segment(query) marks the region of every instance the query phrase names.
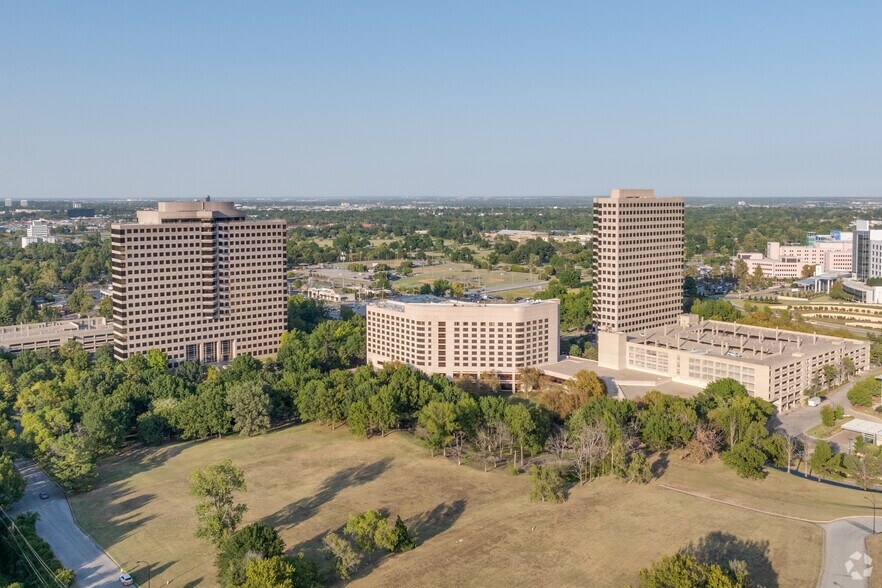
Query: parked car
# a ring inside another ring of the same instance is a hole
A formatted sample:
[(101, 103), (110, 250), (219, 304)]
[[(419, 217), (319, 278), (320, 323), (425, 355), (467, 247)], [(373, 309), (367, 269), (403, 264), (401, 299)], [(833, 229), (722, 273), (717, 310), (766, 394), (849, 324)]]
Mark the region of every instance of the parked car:
[(134, 583), (133, 579), (131, 575), (127, 573), (122, 573), (119, 578), (120, 582), (123, 586), (132, 586)]
[(49, 498), (49, 494), (45, 492), (40, 492), (39, 494), (39, 498), (42, 500), (48, 499)]

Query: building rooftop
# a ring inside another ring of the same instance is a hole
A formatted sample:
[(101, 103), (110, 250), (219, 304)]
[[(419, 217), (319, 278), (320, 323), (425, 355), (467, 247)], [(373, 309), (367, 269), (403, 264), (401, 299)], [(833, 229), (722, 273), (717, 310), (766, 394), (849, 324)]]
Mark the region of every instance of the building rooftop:
[(832, 346), (843, 345), (861, 346), (861, 342), (852, 340), (806, 333), (716, 321), (699, 321), (692, 319), (688, 324), (668, 325), (628, 336), (633, 341), (660, 348), (685, 350), (695, 354), (731, 358), (746, 362), (767, 365), (786, 363), (803, 354), (813, 354), (827, 350)]
[(853, 419), (842, 424), (841, 428), (845, 430), (863, 434), (876, 435), (882, 434), (882, 423), (860, 419)]
[(426, 294), (424, 295), (413, 295), (369, 302), (370, 304), (382, 308), (386, 308), (403, 311), (405, 305), (433, 305), (453, 307), (480, 307), (503, 308), (513, 308), (531, 306), (541, 304), (554, 304), (558, 302), (556, 299), (544, 300), (525, 300), (520, 302), (508, 303), (495, 303), (479, 301), (465, 301), (438, 297), (433, 295)]

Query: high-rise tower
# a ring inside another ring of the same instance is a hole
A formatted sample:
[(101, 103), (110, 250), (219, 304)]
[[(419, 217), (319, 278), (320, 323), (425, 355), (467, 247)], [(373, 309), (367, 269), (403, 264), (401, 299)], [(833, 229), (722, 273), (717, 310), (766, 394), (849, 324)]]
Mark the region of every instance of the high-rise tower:
[(613, 332), (634, 332), (676, 322), (683, 309), (684, 219), (684, 200), (680, 198), (656, 198), (653, 190), (612, 190), (609, 198), (594, 198), (593, 234), (593, 322), (599, 330)]
[(114, 349), (117, 358), (124, 359), (135, 353), (158, 349), (166, 353), (172, 362), (197, 361), (208, 363), (224, 363), (239, 355), (266, 356), (277, 353), (286, 322), (285, 259), (286, 222), (279, 220), (250, 220), (230, 202), (159, 202), (157, 210), (137, 212), (137, 223), (113, 225), (111, 230), (113, 295)]

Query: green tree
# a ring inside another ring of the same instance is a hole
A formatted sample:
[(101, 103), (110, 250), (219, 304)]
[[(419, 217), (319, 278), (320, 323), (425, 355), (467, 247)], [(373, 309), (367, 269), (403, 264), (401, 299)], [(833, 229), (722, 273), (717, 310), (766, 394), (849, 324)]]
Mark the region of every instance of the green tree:
[(734, 561), (725, 571), (721, 566), (714, 564), (702, 564), (694, 557), (690, 555), (677, 554), (655, 562), (651, 566), (640, 571), (639, 575), (641, 588), (750, 588), (744, 572), (737, 573), (732, 569)]
[(548, 435), (550, 422), (546, 412), (536, 405), (510, 404), (505, 407), (504, 420), (507, 427), (520, 451), (520, 459), (523, 464), (525, 449), (533, 455), (543, 448)]
[(848, 399), (854, 405), (871, 407), (873, 403), (873, 396), (879, 392), (880, 383), (873, 378), (866, 378), (855, 383), (849, 391), (847, 395)]
[(233, 420), (233, 430), (244, 436), (249, 436), (266, 432), (270, 427), (270, 419), (269, 415), (270, 403), (270, 397), (264, 390), (262, 385), (255, 381), (247, 381), (232, 385), (227, 394), (227, 401), (230, 407), (230, 414)]
[(765, 453), (747, 441), (742, 441), (735, 444), (728, 450), (722, 453), (722, 459), (725, 464), (734, 469), (740, 477), (761, 479), (765, 477), (764, 466), (767, 458)]
[(247, 508), (244, 504), (234, 504), (234, 493), (247, 491), (247, 487), (242, 471), (229, 460), (224, 460), (217, 464), (195, 468), (190, 474), (189, 479), (190, 494), (202, 501), (196, 506), (196, 515), (198, 522), (196, 536), (210, 541), (218, 547), (222, 546), (236, 530)]
[(375, 540), (376, 544), (392, 552), (403, 552), (411, 550), (415, 548), (415, 541), (402, 519), (398, 515), (394, 526), (386, 525), (379, 528), (375, 535)]
[(66, 433), (54, 440), (51, 444), (49, 451), (49, 471), (56, 480), (67, 490), (80, 491), (89, 491), (96, 475), (94, 454), (88, 450), (84, 438), (74, 433)]
[(23, 497), (26, 484), (25, 480), (14, 466), (12, 460), (9, 455), (2, 453), (0, 456), (0, 507), (6, 508)]
[(543, 502), (564, 502), (564, 482), (562, 476), (557, 468), (550, 466), (539, 466), (534, 464), (530, 467), (529, 478), (531, 486), (530, 495), (530, 500), (539, 500)]
[(110, 297), (105, 295), (100, 299), (98, 306), (98, 315), (108, 320), (112, 320), (113, 316), (113, 303)]
[(280, 555), (267, 558), (256, 557), (249, 560), (245, 568), (245, 578), (241, 586), (245, 588), (295, 588), (295, 567), (290, 558)]
[(456, 407), (452, 402), (431, 401), (418, 412), (418, 422), (421, 434), (430, 450), (432, 456), (438, 451), (445, 450), (447, 446), (453, 439), (453, 434), (457, 427), (456, 420)]
[(646, 407), (640, 412), (639, 419), (641, 424), (640, 437), (651, 449), (656, 451), (676, 447), (681, 447), (686, 445), (692, 437), (693, 432), (698, 423), (698, 418), (691, 401), (681, 398), (662, 394), (656, 391), (651, 391), (642, 399)]
[(67, 298), (65, 303), (70, 310), (81, 315), (85, 315), (93, 309), (94, 305), (94, 299), (80, 287), (75, 289)]
[(573, 378), (566, 383), (568, 390), (574, 393), (586, 396), (588, 398), (602, 396), (606, 395), (607, 391), (605, 383), (599, 378), (595, 372), (586, 370), (581, 370), (575, 374)]
[(363, 513), (350, 515), (349, 519), (343, 530), (345, 534), (351, 536), (361, 550), (367, 553), (371, 553), (377, 545), (377, 539), (378, 535), (382, 536), (388, 528), (388, 523), (387, 519), (383, 514), (376, 510), (369, 510)]
[(827, 387), (832, 386), (835, 381), (838, 375), (838, 370), (832, 365), (827, 365), (822, 366), (822, 371), (825, 383)]
[(810, 472), (814, 472), (820, 478), (821, 475), (837, 477), (842, 474), (842, 456), (834, 452), (831, 444), (827, 441), (817, 441), (808, 461)]
[(237, 586), (245, 583), (246, 568), (250, 560), (257, 558), (267, 559), (284, 555), (285, 545), (277, 531), (262, 521), (259, 521), (246, 526), (232, 534), (230, 538), (222, 544), (216, 559), (216, 565), (218, 572), (218, 579), (222, 586)]
[(834, 409), (829, 405), (824, 405), (820, 410), (820, 417), (823, 424), (828, 427), (832, 427), (835, 423), (835, 416)]

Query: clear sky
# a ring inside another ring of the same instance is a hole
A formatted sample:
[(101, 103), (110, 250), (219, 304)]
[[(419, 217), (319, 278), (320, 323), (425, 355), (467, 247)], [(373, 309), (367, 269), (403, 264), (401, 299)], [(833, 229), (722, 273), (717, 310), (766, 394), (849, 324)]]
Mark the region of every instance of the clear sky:
[(675, 0), (582, 2), (315, 0), (311, 2), (81, 1), (0, 0), (0, 196), (43, 197), (274, 197), (596, 195), (615, 187), (652, 187), (665, 196), (882, 196), (882, 3), (854, 1), (679, 2)]

